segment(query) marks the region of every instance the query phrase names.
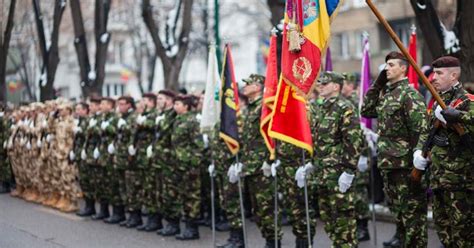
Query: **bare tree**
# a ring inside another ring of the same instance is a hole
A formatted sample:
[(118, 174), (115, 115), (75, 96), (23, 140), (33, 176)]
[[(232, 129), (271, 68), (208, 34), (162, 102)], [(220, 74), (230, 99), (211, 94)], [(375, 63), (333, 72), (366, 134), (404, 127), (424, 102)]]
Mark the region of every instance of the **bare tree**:
[(474, 16), (472, 12), (474, 8), (474, 1), (470, 0), (458, 0), (457, 5), (457, 13), (455, 26), (455, 30), (459, 38), (460, 44), (460, 50), (459, 55), (461, 62), (461, 81), (467, 83), (472, 92), (474, 89)]
[(4, 32), (2, 31), (4, 25), (3, 22), (3, 5), (1, 10), (0, 10), (2, 14), (2, 18), (0, 18), (0, 76), (0, 101), (6, 102), (6, 68), (8, 52), (11, 35), (13, 29), (16, 0), (11, 0), (9, 8), (6, 26)]
[[(192, 23), (191, 21), (193, 0), (177, 0), (175, 11), (171, 11), (174, 15), (170, 15), (168, 21), (165, 26), (165, 37), (163, 42), (159, 35), (160, 31), (153, 15), (153, 7), (150, 3), (150, 0), (142, 0), (142, 17), (150, 33), (155, 46), (155, 52), (161, 60), (163, 68), (164, 80), (165, 88), (176, 89), (179, 87), (179, 77), (182, 66), (187, 53), (189, 43), (189, 39)], [(177, 33), (177, 28), (180, 17), (181, 17), (181, 32)]]

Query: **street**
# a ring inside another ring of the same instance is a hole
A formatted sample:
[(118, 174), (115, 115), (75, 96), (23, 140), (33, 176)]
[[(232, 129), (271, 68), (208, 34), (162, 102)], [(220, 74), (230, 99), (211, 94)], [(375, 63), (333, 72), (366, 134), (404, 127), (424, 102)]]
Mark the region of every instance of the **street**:
[[(0, 242), (0, 248), (53, 248), (66, 247), (70, 248), (77, 247), (97, 248), (114, 247), (132, 247), (175, 248), (212, 247), (212, 231), (206, 227), (200, 227), (201, 240), (193, 241), (178, 241), (173, 238), (164, 238), (154, 233), (144, 233), (114, 225), (110, 225), (89, 219), (83, 219), (73, 214), (65, 214), (49, 208), (5, 195), (0, 195)], [(373, 246), (373, 240), (361, 243), (359, 248), (382, 247), (381, 243), (393, 235), (395, 228), (395, 224), (384, 222), (377, 222), (378, 246)], [(264, 240), (260, 237), (260, 233), (255, 224), (247, 220), (247, 229), (249, 247), (263, 247)], [(323, 224), (318, 221), (317, 232), (314, 247), (323, 248), (330, 247), (330, 242), (323, 229)], [(282, 247), (294, 247), (294, 237), (289, 226), (285, 226)], [(435, 231), (430, 229), (428, 234), (429, 242), (428, 247), (433, 248), (441, 247)], [(226, 232), (217, 232), (217, 244), (224, 243), (228, 236)], [(370, 225), (371, 236), (373, 230)]]

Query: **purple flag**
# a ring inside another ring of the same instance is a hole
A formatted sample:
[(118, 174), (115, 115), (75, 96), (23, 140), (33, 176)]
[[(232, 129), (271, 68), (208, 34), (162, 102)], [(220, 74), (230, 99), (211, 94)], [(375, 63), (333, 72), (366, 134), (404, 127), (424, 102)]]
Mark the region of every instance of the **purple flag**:
[(328, 46), (326, 53), (325, 64), (325, 71), (333, 71), (332, 61), (330, 49)]
[[(360, 90), (359, 107), (359, 111), (360, 111), (363, 101), (365, 95), (369, 88), (371, 84), (370, 63), (369, 45), (368, 36), (365, 36), (363, 42), (363, 54), (362, 59), (361, 80), (360, 84), (361, 86)], [(371, 119), (361, 117), (360, 124), (361, 122), (361, 126), (370, 129), (372, 128), (372, 123)]]

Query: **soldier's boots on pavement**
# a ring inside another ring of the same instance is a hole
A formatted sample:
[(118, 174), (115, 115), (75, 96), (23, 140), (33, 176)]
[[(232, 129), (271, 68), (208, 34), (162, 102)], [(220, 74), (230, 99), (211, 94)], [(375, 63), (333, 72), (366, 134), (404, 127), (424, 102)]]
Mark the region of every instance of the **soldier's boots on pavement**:
[(77, 202), (66, 197), (65, 199), (65, 203), (63, 205), (60, 209), (60, 211), (67, 213), (73, 212), (77, 211), (78, 207), (77, 206)]
[(244, 248), (245, 246), (243, 235), (243, 230), (241, 229), (231, 229), (230, 232), (230, 236), (226, 244), (218, 246), (216, 247), (219, 248)]
[[(128, 218), (125, 216), (126, 219), (120, 222), (119, 225), (119, 226), (124, 227), (125, 227), (128, 222), (129, 222), (130, 218), (130, 217)], [(131, 216), (131, 213), (128, 211), (125, 212), (129, 213), (129, 216)]]
[(197, 224), (192, 221), (187, 221), (185, 225), (185, 229), (179, 234), (174, 237), (178, 240), (194, 240), (199, 239), (199, 229)]
[(112, 216), (106, 219), (104, 219), (104, 222), (108, 224), (117, 224), (125, 220), (125, 209), (123, 205), (113, 205), (113, 212)]
[(35, 202), (36, 200), (39, 196), (38, 191), (35, 189), (33, 188), (29, 190), (29, 193), (26, 197), (25, 195), (25, 200), (32, 202)]
[(223, 219), (219, 222), (216, 225), (216, 230), (220, 232), (226, 232), (230, 230), (231, 229), (230, 224), (227, 219), (223, 218), (225, 219)]
[(18, 197), (23, 194), (24, 188), (22, 186), (18, 185), (16, 185), (15, 189), (12, 191), (11, 191), (10, 195), (16, 197)]
[(162, 215), (158, 213), (149, 213), (148, 217), (147, 222), (137, 228), (137, 230), (142, 231), (151, 232), (156, 231), (163, 228), (162, 221)]
[(68, 204), (67, 200), (65, 196), (61, 196), (54, 206), (55, 208), (59, 209), (59, 210), (63, 208)]
[(0, 194), (2, 194), (9, 193), (11, 190), (10, 183), (8, 182), (4, 182), (0, 183)]
[(89, 198), (85, 198), (85, 205), (83, 209), (80, 210), (75, 214), (81, 217), (86, 217), (94, 215), (96, 213), (95, 208), (95, 202), (93, 199)]
[(94, 220), (101, 220), (109, 217), (110, 215), (108, 205), (109, 204), (105, 201), (101, 201), (100, 205), (99, 212), (92, 216), (91, 218)]
[(370, 240), (370, 236), (368, 228), (368, 220), (366, 219), (360, 219), (362, 220), (357, 220), (357, 237), (358, 241), (366, 241)]
[(165, 237), (169, 236), (173, 236), (179, 234), (180, 232), (179, 220), (168, 220), (168, 224), (157, 233)]
[(399, 233), (395, 233), (395, 235), (390, 240), (386, 241), (383, 242), (383, 246), (386, 247), (394, 248), (397, 247), (402, 247), (402, 243), (400, 238), (400, 234)]
[(266, 240), (266, 242), (264, 248), (281, 248), (281, 240), (279, 240), (278, 239), (277, 244), (275, 244), (275, 240)]
[(58, 202), (60, 199), (60, 194), (56, 192), (53, 192), (49, 197), (44, 203), (44, 205), (52, 207), (55, 207), (58, 203)]
[(297, 238), (295, 244), (297, 245), (294, 247), (299, 248), (307, 248), (309, 247), (308, 240), (309, 239), (303, 238)]
[(128, 228), (135, 228), (138, 226), (143, 224), (141, 215), (141, 211), (140, 210), (136, 210), (131, 212), (129, 219), (125, 226)]

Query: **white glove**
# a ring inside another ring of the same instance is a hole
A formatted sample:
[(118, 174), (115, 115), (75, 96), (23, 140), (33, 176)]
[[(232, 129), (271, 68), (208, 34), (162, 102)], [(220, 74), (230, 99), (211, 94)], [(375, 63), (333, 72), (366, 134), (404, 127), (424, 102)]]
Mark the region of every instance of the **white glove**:
[(0, 112), (0, 118), (3, 117), (4, 117), (4, 112)]
[(202, 119), (202, 115), (203, 114), (199, 113), (196, 115), (196, 119), (200, 122)]
[(368, 168), (368, 158), (365, 156), (360, 156), (360, 158), (359, 158), (357, 166), (359, 171), (361, 172), (365, 172)]
[(265, 160), (261, 168), (261, 170), (262, 170), (265, 177), (270, 177), (272, 174), (272, 168)]
[(52, 139), (52, 135), (50, 134), (49, 133), (46, 137), (46, 141), (49, 143), (50, 143)]
[(115, 147), (113, 142), (109, 144), (107, 148), (107, 150), (109, 154), (114, 154), (115, 152)]
[(161, 115), (157, 116), (155, 120), (155, 124), (157, 125), (164, 119), (165, 119), (164, 115)]
[(419, 170), (425, 170), (429, 161), (429, 159), (423, 157), (422, 152), (421, 150), (416, 150), (413, 155), (413, 163), (415, 168)]
[(31, 150), (31, 143), (29, 140), (26, 145), (27, 150)]
[(79, 119), (74, 119), (73, 121), (75, 126), (77, 126), (75, 127), (79, 126)]
[(8, 143), (7, 144), (7, 148), (10, 149), (13, 147), (13, 143), (12, 139), (9, 139)]
[(45, 120), (43, 120), (41, 124), (42, 128), (47, 128), (48, 126), (48, 122)]
[(354, 178), (354, 175), (349, 174), (345, 172), (343, 172), (340, 176), (338, 180), (339, 187), (339, 191), (342, 193), (345, 193), (350, 187)]
[(435, 110), (434, 113), (435, 113), (435, 117), (441, 121), (441, 122), (445, 124), (447, 123), (444, 117), (441, 113), (441, 112), (443, 109), (438, 105)]
[(276, 177), (277, 173), (277, 169), (280, 165), (281, 164), (280, 160), (277, 160), (273, 162), (271, 166), (271, 175), (274, 177)]
[(84, 148), (81, 152), (81, 158), (82, 160), (86, 160), (87, 158), (86, 152)]
[(142, 125), (145, 121), (146, 120), (146, 116), (141, 115), (137, 116), (136, 121), (136, 122), (138, 125)]
[(101, 129), (104, 130), (110, 125), (109, 121), (103, 121), (101, 124)]
[(243, 165), (240, 163), (236, 164), (231, 165), (228, 171), (228, 174), (229, 182), (234, 184), (234, 183), (238, 182), (239, 178), (240, 178), (240, 174), (242, 170)]
[(6, 149), (7, 147), (7, 141), (4, 141), (3, 144), (3, 149)]
[(130, 156), (134, 156), (136, 154), (136, 150), (133, 145), (130, 145), (128, 148), (128, 152)]
[(305, 166), (300, 166), (297, 170), (295, 174), (295, 180), (297, 181), (297, 185), (299, 188), (303, 188), (305, 186), (306, 176)]
[(213, 163), (208, 166), (208, 170), (210, 177), (215, 177), (215, 166)]
[(119, 129), (123, 126), (126, 125), (126, 121), (122, 118), (120, 118), (117, 125)]
[(38, 139), (37, 142), (37, 144), (36, 144), (39, 149), (40, 147), (41, 149), (42, 145), (41, 139)]
[(71, 150), (69, 154), (69, 157), (70, 161), (74, 161), (75, 157), (75, 154), (73, 150)]
[(202, 136), (204, 145), (204, 148), (208, 148), (209, 146), (209, 138), (207, 134), (203, 134)]
[(73, 130), (74, 134), (81, 133), (82, 132), (82, 128), (79, 126), (74, 126)]
[(93, 152), (93, 157), (94, 159), (98, 159), (100, 157), (100, 153), (97, 147), (96, 147)]
[(90, 128), (94, 127), (97, 123), (97, 120), (94, 118), (93, 118), (89, 120), (89, 128)]
[(305, 175), (308, 176), (313, 172), (315, 168), (314, 167), (312, 163), (311, 162), (307, 162), (309, 163), (306, 163), (304, 167), (305, 171)]
[(149, 145), (146, 150), (146, 154), (147, 158), (151, 158), (153, 154), (153, 149), (152, 145)]

